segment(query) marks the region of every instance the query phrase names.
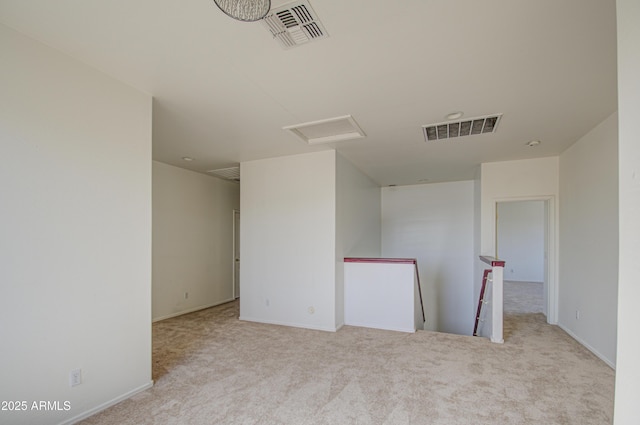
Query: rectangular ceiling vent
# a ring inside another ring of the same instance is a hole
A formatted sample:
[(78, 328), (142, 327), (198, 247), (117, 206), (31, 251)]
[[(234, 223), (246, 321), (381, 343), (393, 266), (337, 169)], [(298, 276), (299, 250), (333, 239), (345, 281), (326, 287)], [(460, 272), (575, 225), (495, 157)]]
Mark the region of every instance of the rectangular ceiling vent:
[(289, 49), (309, 42), (328, 37), (326, 30), (309, 4), (308, 0), (304, 0), (287, 4), (277, 8), (272, 9), (262, 21), (264, 26), (269, 30), (273, 38), (275, 38), (284, 49)]
[(351, 115), (347, 115), (339, 117), (310, 122), (283, 127), (283, 128), (310, 145), (338, 142), (353, 139), (366, 137), (366, 135)]
[(423, 130), (425, 141), (432, 141), (481, 134), (495, 132), (502, 114), (494, 114), (494, 115), (451, 121), (423, 126)]
[(232, 167), (227, 168), (217, 169), (207, 171), (207, 173), (211, 174), (217, 177), (227, 180), (238, 182), (240, 181), (240, 166)]

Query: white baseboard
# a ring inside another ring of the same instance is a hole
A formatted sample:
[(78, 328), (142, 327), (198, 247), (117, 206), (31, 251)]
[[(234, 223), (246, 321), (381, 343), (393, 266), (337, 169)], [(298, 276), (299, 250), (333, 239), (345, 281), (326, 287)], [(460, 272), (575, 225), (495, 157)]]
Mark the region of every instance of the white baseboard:
[(302, 324), (287, 322), (274, 321), (270, 320), (258, 319), (244, 316), (240, 316), (238, 320), (267, 324), (292, 327), (323, 331), (334, 332), (338, 329), (328, 327), (308, 325), (306, 324)]
[(99, 405), (95, 407), (60, 423), (59, 425), (72, 425), (112, 406), (131, 397), (136, 394), (152, 387), (153, 385), (153, 380), (147, 383), (115, 398)]
[(158, 317), (152, 319), (152, 322), (156, 322), (183, 315), (205, 309), (213, 307), (224, 304), (229, 302), (234, 301), (234, 297), (226, 300), (221, 301), (210, 304), (198, 306), (190, 309), (184, 310), (178, 312), (163, 316)]
[(570, 336), (590, 351), (604, 362), (614, 370), (616, 369), (615, 363), (611, 361), (600, 353), (594, 348), (587, 343), (582, 339), (576, 335), (570, 330), (561, 324), (557, 325)]
[(366, 328), (384, 330), (400, 332), (409, 333), (415, 333), (417, 330), (409, 327), (404, 327), (398, 326), (398, 327), (368, 322), (364, 322), (353, 321), (344, 324), (347, 326), (359, 327)]

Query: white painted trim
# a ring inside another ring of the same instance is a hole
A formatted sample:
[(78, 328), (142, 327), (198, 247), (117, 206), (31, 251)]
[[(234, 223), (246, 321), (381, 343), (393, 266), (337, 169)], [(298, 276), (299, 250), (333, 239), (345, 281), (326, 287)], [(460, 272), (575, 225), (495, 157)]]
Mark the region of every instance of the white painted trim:
[(594, 348), (585, 341), (577, 336), (570, 330), (561, 324), (558, 324), (559, 327), (570, 336), (580, 344), (586, 348), (604, 362), (610, 367), (614, 370), (617, 369), (615, 363), (611, 361), (604, 356), (600, 353)]
[(174, 313), (157, 318), (153, 319), (153, 323), (171, 318), (194, 312), (198, 311), (224, 304), (230, 302), (234, 301), (234, 298), (229, 299), (214, 303), (195, 307), (190, 309)]
[(253, 318), (245, 316), (240, 316), (239, 320), (252, 322), (272, 325), (285, 326), (299, 328), (324, 331), (331, 332), (336, 332), (342, 325), (336, 328), (332, 328), (320, 326), (316, 326), (305, 324), (301, 324), (289, 322), (276, 321), (260, 319)]
[(547, 315), (547, 323), (554, 325), (558, 325), (558, 310), (559, 290), (558, 279), (559, 275), (558, 260), (559, 232), (557, 231), (559, 220), (557, 203), (555, 195), (542, 195), (538, 196), (496, 198), (493, 200), (494, 204), (493, 212), (494, 216), (492, 222), (494, 238), (494, 252), (496, 248), (495, 241), (497, 237), (496, 216), (497, 204), (507, 202), (532, 201), (544, 201), (548, 203), (547, 213), (547, 229), (546, 242), (548, 246), (546, 248), (548, 254), (546, 276), (548, 282)]
[(356, 322), (358, 321), (347, 324), (346, 326), (367, 328), (372, 329), (377, 329), (381, 330), (398, 332), (409, 333), (415, 333), (417, 329), (389, 326), (385, 324), (381, 324), (369, 322)]
[(503, 332), (503, 284), (503, 280), (504, 268), (501, 266), (492, 266), (491, 279), (492, 289), (491, 293), (492, 297), (491, 305), (492, 321), (491, 341), (494, 343), (504, 343)]
[(231, 282), (232, 288), (232, 298), (234, 299), (239, 298), (240, 294), (236, 294), (236, 287), (235, 283), (236, 275), (236, 269), (235, 265), (236, 261), (236, 243), (239, 241), (236, 241), (236, 213), (240, 214), (240, 210), (234, 208), (232, 211), (232, 270), (232, 278)]
[(143, 385), (117, 397), (110, 400), (82, 413), (64, 421), (59, 423), (59, 425), (69, 425), (74, 424), (82, 420), (86, 419), (90, 417), (135, 395), (150, 388), (154, 385), (153, 379), (151, 381)]

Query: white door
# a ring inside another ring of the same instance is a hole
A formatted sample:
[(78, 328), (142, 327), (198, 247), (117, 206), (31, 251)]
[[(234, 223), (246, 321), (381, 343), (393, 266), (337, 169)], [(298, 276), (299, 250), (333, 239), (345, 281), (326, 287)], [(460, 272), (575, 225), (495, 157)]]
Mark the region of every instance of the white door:
[(234, 235), (233, 242), (233, 293), (234, 299), (240, 298), (240, 229), (240, 212), (234, 209), (233, 216), (233, 231)]

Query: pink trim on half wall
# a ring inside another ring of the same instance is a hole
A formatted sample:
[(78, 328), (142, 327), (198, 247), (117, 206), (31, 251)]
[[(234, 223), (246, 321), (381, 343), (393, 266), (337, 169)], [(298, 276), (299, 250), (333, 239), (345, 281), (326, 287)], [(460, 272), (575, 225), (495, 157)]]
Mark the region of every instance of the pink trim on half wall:
[(490, 256), (480, 256), (479, 259), (485, 263), (489, 264), (493, 267), (503, 267), (505, 266), (505, 262), (504, 260), (500, 260), (494, 257)]
[(343, 262), (360, 263), (388, 263), (411, 264), (416, 264), (417, 260), (409, 258), (367, 258), (349, 257), (345, 257)]

